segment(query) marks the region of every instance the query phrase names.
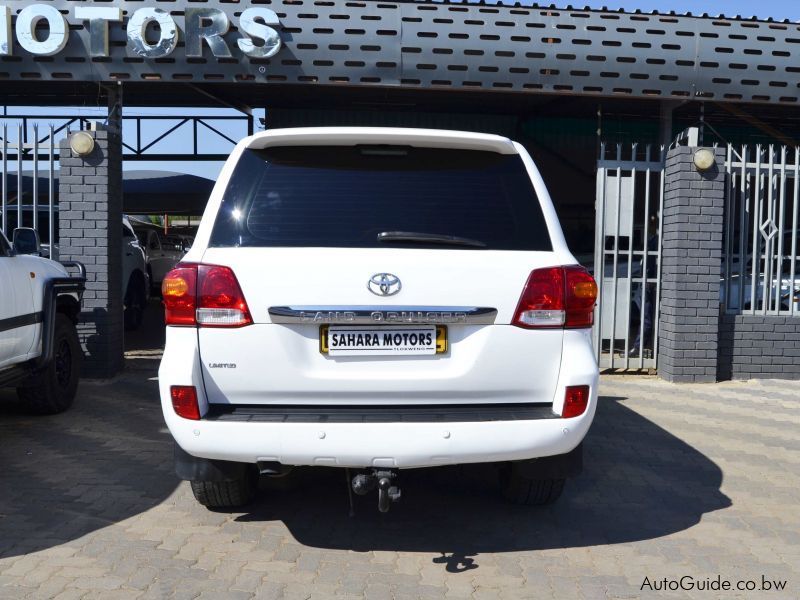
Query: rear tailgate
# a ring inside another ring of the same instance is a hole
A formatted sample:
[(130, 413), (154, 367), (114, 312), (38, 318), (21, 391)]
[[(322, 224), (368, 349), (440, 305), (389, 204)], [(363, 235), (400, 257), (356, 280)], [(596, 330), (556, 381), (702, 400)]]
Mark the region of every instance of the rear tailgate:
[[(403, 404), (552, 402), (559, 370), (563, 332), (559, 330), (525, 330), (509, 325), (524, 285), (532, 269), (553, 264), (552, 253), (398, 249), (355, 250), (345, 249), (228, 248), (207, 250), (203, 262), (230, 266), (237, 276), (255, 324), (237, 329), (199, 329), (200, 351), (210, 403), (261, 404)], [(353, 308), (477, 307), (497, 309), (494, 325), (448, 324), (449, 349), (445, 354), (418, 356), (331, 356), (320, 353), (320, 325), (328, 321), (323, 315), (316, 324), (272, 324), (268, 308), (282, 306)], [(391, 272), (402, 281), (402, 292), (396, 296), (380, 297), (368, 291), (367, 282), (374, 273)]]
[[(217, 207), (203, 217), (209, 241), (200, 261), (230, 267), (237, 277), (254, 324), (234, 329), (200, 328), (198, 334), (206, 388), (210, 403), (249, 404), (428, 404), (552, 402), (561, 361), (562, 330), (525, 330), (509, 325), (529, 274), (535, 268), (559, 264), (542, 207), (526, 166), (508, 141), (496, 144), (503, 152), (464, 149), (466, 134), (459, 134), (458, 149), (408, 146), (408, 141), (383, 144), (373, 135), (368, 146), (282, 146), (243, 150)], [(448, 349), (443, 354), (339, 355), (321, 353), (320, 328), (327, 318), (304, 324), (272, 322), (270, 307), (326, 307), (327, 312), (363, 308), (409, 310), (465, 307), (496, 309), (493, 323), (447, 323)], [(389, 296), (367, 286), (370, 279), (384, 272), (400, 280)]]

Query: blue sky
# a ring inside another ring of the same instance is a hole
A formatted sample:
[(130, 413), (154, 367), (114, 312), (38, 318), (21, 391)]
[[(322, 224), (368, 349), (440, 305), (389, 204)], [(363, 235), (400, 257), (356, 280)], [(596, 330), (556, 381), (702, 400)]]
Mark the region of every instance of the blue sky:
[[(569, 3), (576, 7), (589, 6), (595, 8), (606, 7), (610, 9), (640, 10), (647, 11), (657, 10), (661, 12), (674, 11), (680, 13), (702, 14), (736, 16), (748, 17), (756, 16), (763, 19), (770, 18), (781, 20), (788, 19), (795, 21), (800, 21), (800, 0), (764, 0), (757, 2), (750, 0), (709, 0), (704, 2), (700, 0), (611, 0), (603, 1), (581, 0), (566, 2), (554, 2), (558, 7)], [(548, 1), (541, 4), (549, 4)]]

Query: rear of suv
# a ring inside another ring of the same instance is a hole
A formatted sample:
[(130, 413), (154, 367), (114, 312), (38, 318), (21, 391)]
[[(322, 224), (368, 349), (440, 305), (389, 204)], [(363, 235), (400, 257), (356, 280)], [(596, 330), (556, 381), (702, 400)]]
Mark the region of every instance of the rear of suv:
[(177, 475), (190, 481), (197, 500), (210, 507), (236, 506), (252, 500), (258, 476), (283, 476), (296, 466), (323, 466), (353, 469), (352, 490), (361, 495), (376, 489), (382, 512), (399, 497), (398, 478), (403, 469), (470, 463), (497, 463), (504, 496), (521, 504), (545, 504), (559, 497), (566, 478), (581, 471), (581, 443), (595, 414), (598, 374), (590, 337), (597, 287), (569, 252), (548, 193), (535, 164), (521, 145), (499, 136), (454, 131), (378, 128), (302, 128), (264, 132), (242, 140), (232, 152), (215, 186), (191, 250), (162, 283), (167, 333), (159, 377), (163, 413), (175, 442)]

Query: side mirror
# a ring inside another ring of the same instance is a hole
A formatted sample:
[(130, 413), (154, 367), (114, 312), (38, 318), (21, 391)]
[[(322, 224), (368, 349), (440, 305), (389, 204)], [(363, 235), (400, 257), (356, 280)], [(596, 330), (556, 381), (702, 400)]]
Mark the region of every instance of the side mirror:
[(19, 255), (33, 255), (42, 256), (40, 238), (38, 232), (32, 228), (18, 228), (13, 231), (12, 244), (15, 253)]

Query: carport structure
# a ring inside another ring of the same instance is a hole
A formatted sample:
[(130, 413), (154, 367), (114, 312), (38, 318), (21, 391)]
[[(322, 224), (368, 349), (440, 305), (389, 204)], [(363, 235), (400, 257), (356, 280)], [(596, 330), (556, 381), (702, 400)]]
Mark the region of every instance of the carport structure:
[[(800, 28), (797, 24), (724, 17), (637, 13), (488, 3), (295, 0), (238, 2), (179, 0), (19, 0), (0, 4), (0, 99), (7, 106), (108, 106), (108, 121), (91, 132), (95, 147), (83, 157), (61, 140), (59, 189), (61, 258), (85, 261), (90, 276), (82, 328), (89, 376), (109, 376), (122, 367), (121, 297), (117, 285), (119, 260), (124, 111), (128, 107), (228, 107), (242, 112), (254, 130), (253, 108), (266, 108), (266, 127), (313, 125), (395, 125), (477, 130), (513, 136), (531, 149), (552, 192), (573, 251), (592, 257), (596, 252), (594, 205), (600, 141), (651, 144), (655, 154), (683, 129), (697, 124), (705, 143), (777, 142), (793, 146), (800, 135), (797, 105), (800, 100)], [(698, 352), (697, 339), (672, 344), (684, 334), (673, 327), (667, 371), (683, 376), (716, 377), (716, 366), (679, 364), (688, 352)], [(4, 160), (33, 149), (12, 144), (3, 150)], [(703, 298), (703, 310), (713, 311), (716, 298)], [(197, 160), (195, 151), (170, 157)], [(718, 274), (706, 273), (710, 286)]]

